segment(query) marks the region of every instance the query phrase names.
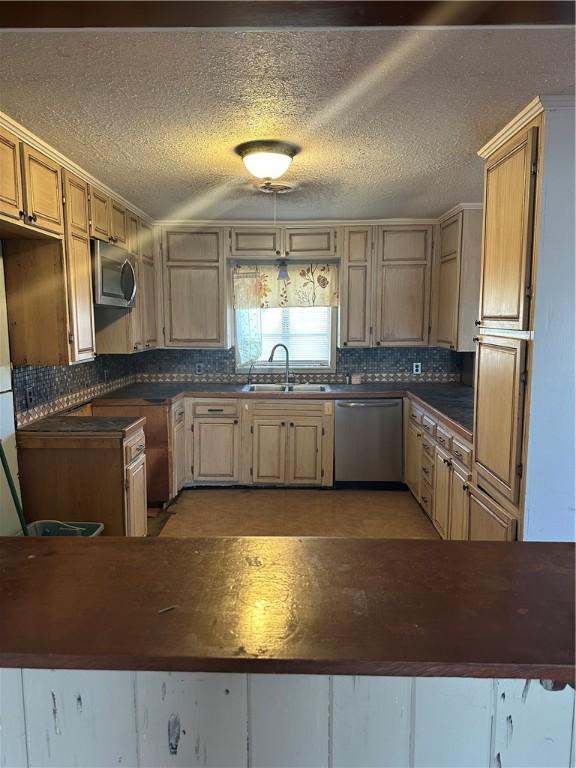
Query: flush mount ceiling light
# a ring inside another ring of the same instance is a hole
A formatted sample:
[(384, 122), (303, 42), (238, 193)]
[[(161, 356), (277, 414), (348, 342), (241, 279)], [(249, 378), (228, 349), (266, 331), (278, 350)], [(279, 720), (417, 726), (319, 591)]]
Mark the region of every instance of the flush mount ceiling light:
[(267, 192), (284, 192), (290, 189), (287, 185), (273, 184), (272, 181), (279, 178), (288, 170), (293, 158), (299, 151), (299, 147), (286, 142), (271, 140), (257, 140), (240, 144), (234, 150), (242, 159), (247, 170), (254, 176), (264, 183), (257, 188)]

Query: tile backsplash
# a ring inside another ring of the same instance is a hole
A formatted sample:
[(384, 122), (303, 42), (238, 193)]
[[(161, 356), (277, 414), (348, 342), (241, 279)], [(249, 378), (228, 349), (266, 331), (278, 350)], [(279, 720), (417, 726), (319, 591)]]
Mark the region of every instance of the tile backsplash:
[[(134, 355), (99, 355), (95, 361), (71, 366), (24, 366), (13, 369), (13, 383), (16, 411), (20, 425), (81, 403), (121, 386), (139, 381), (170, 381), (189, 380), (201, 382), (246, 382), (246, 373), (236, 373), (234, 350), (186, 350), (160, 349)], [(331, 373), (302, 374), (296, 377), (302, 381), (343, 382), (347, 373), (360, 373), (365, 381), (403, 382), (407, 381), (434, 382), (461, 381), (463, 369), (463, 355), (445, 349), (432, 347), (398, 347), (367, 349), (341, 349), (337, 350), (336, 371)], [(276, 371), (269, 374), (257, 374), (254, 378), (266, 381), (278, 379), (283, 375)], [(411, 372), (413, 362), (421, 362), (422, 374), (416, 376)], [(27, 390), (32, 392), (33, 404), (28, 407)], [(204, 368), (201, 374), (196, 373), (197, 363)]]

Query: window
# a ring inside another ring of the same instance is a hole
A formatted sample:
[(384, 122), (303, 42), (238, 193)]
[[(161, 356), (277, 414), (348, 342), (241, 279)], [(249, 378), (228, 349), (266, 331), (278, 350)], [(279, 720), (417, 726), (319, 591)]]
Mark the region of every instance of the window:
[[(275, 344), (280, 343), (285, 344), (289, 351), (290, 369), (330, 369), (333, 365), (333, 347), (335, 312), (329, 307), (284, 307), (262, 309), (260, 313), (262, 338), (262, 352), (255, 364), (257, 368), (260, 364), (268, 369), (282, 369), (286, 365), (283, 350), (278, 351), (273, 362), (268, 364), (268, 359)], [(237, 323), (237, 333), (241, 333), (241, 325)]]

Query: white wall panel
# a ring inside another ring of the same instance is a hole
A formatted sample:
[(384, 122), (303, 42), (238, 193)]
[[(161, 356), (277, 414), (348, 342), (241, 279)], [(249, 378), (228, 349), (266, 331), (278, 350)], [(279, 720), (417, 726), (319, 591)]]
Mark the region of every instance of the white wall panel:
[(320, 768), (329, 764), (329, 676), (291, 675), (250, 675), (249, 682), (250, 743), (250, 765), (254, 768)]
[(134, 672), (122, 672), (62, 670), (25, 670), (23, 676), (29, 764), (30, 768), (66, 768), (74, 766), (85, 768), (102, 768), (106, 766), (137, 766), (135, 709), (134, 704)]
[(26, 735), (23, 702), (22, 675), (22, 669), (0, 669), (0, 768), (23, 768), (27, 767)]
[(136, 699), (140, 763), (141, 767), (178, 766), (185, 768), (204, 766), (215, 768), (247, 766), (247, 690), (246, 676), (239, 674), (211, 674), (139, 672), (136, 677)]
[[(13, 401), (12, 392), (0, 392), (0, 437), (15, 484), (18, 489), (17, 458), (14, 418)], [(21, 530), (14, 504), (4, 472), (3, 468), (0, 464), (0, 535), (15, 535), (20, 534)]]
[(411, 678), (400, 678), (343, 676), (334, 676), (333, 681), (332, 726), (332, 764), (336, 767), (362, 766), (366, 768), (403, 768), (409, 765), (410, 749), (411, 708), (413, 683)]
[(487, 767), (490, 763), (491, 725), (494, 697), (492, 680), (447, 678), (417, 678), (415, 682), (414, 721), (412, 726), (413, 750), (414, 754), (413, 761), (415, 768), (458, 768)]
[(574, 690), (567, 685), (563, 690), (553, 691), (545, 690), (538, 680), (529, 681), (515, 680), (497, 680), (496, 685), (496, 707), (494, 753), (494, 764), (503, 768), (542, 768), (542, 766), (554, 766), (554, 768), (568, 768), (570, 762), (571, 738), (574, 704)]

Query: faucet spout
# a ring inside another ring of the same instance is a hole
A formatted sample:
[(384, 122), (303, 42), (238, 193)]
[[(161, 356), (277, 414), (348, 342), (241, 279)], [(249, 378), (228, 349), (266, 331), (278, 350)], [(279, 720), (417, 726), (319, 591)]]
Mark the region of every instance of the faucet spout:
[(285, 386), (288, 387), (289, 383), (289, 352), (287, 346), (281, 343), (277, 343), (272, 349), (269, 357), (267, 362), (272, 362), (274, 358), (275, 353), (278, 348), (282, 348), (285, 352), (285, 360), (286, 364), (285, 371)]

